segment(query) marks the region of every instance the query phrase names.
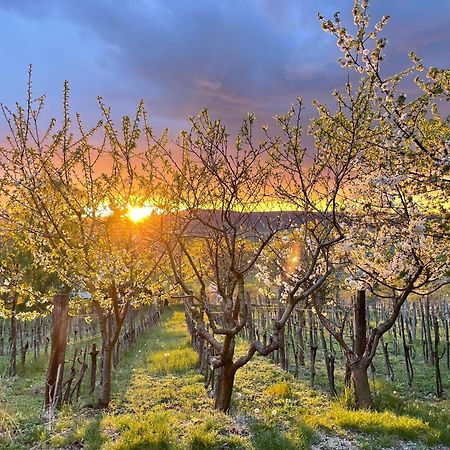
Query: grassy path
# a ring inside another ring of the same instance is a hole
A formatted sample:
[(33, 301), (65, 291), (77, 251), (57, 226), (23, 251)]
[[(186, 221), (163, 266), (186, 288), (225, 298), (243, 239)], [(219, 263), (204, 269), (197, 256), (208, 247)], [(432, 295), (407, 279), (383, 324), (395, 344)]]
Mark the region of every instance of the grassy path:
[[(161, 324), (140, 338), (136, 346), (122, 360), (114, 375), (114, 393), (111, 408), (102, 414), (80, 405), (64, 409), (51, 432), (39, 421), (35, 398), (26, 403), (26, 395), (19, 396), (15, 409), (29, 408), (14, 425), (12, 439), (2, 431), (1, 406), (0, 402), (0, 434), (4, 439), (0, 444), (0, 448), (10, 450), (62, 448), (66, 449), (119, 450), (250, 449), (254, 450), (333, 449), (357, 449), (404, 448), (398, 438), (417, 440), (416, 444), (409, 443), (409, 449), (426, 449), (437, 443), (450, 443), (449, 415), (436, 408), (422, 409), (420, 405), (392, 404), (390, 409), (380, 412), (354, 411), (346, 409), (342, 403), (330, 401), (327, 396), (309, 388), (306, 382), (296, 380), (264, 358), (257, 358), (237, 374), (232, 414), (228, 416), (213, 410), (213, 403), (204, 388), (202, 376), (197, 373), (197, 356), (190, 346), (182, 311), (168, 310)], [(36, 389), (32, 379), (23, 383), (24, 393), (31, 382), (31, 389)], [(14, 401), (10, 400), (9, 411), (14, 421)], [(394, 401), (386, 393), (385, 404)]]

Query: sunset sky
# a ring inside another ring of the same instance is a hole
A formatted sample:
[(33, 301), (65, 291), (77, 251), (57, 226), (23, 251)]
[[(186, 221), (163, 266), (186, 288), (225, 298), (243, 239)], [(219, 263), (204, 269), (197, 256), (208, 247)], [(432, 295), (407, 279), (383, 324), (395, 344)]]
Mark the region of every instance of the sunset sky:
[[(264, 122), (288, 109), (290, 104), (300, 95), (310, 102), (311, 98), (328, 99), (333, 88), (341, 87), (347, 73), (336, 64), (339, 52), (333, 37), (323, 32), (317, 17), (318, 11), (329, 17), (337, 10), (348, 19), (353, 4), (351, 0), (52, 0), (5, 0), (0, 3), (0, 40), (2, 63), (0, 74), (0, 100), (8, 104), (24, 98), (27, 65), (33, 63), (35, 94), (47, 93), (50, 112), (57, 115), (60, 109), (60, 95), (64, 79), (69, 79), (72, 89), (72, 109), (81, 112), (87, 122), (97, 117), (95, 98), (98, 94), (120, 114), (131, 113), (137, 101), (143, 97), (151, 114), (151, 123), (157, 127), (168, 126), (176, 132), (186, 125), (185, 117), (207, 106), (212, 113), (234, 126), (246, 112), (253, 112)], [(450, 58), (450, 0), (372, 0), (371, 16), (375, 19), (386, 13), (393, 17), (384, 34), (388, 37), (387, 70), (398, 71), (408, 63), (407, 54), (411, 49), (424, 58), (425, 65), (446, 66)]]

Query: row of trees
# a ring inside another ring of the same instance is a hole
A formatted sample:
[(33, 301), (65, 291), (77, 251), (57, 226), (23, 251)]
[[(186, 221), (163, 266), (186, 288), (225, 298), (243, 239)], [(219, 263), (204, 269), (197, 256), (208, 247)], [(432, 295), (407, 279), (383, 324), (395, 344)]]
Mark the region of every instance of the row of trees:
[[(166, 184), (166, 197), (176, 200), (171, 210), (182, 211), (177, 220), (187, 220), (166, 246), (173, 272), (187, 297), (188, 310), (196, 326), (196, 332), (216, 350), (216, 356), (210, 362), (219, 370), (222, 381), (216, 394), (216, 406), (227, 411), (235, 373), (257, 353), (265, 355), (277, 348), (284, 325), (295, 309), (311, 305), (321, 323), (333, 336), (344, 351), (353, 376), (357, 402), (361, 406), (371, 406), (372, 402), (367, 373), (381, 338), (394, 324), (404, 303), (413, 294), (430, 294), (448, 283), (448, 261), (449, 123), (439, 114), (439, 102), (448, 99), (449, 72), (429, 69), (424, 80), (418, 76), (423, 69), (419, 59), (411, 53), (412, 66), (400, 74), (383, 76), (381, 66), (386, 40), (379, 36), (388, 19), (384, 17), (370, 31), (367, 2), (355, 2), (353, 13), (356, 32), (353, 36), (343, 25), (338, 14), (331, 22), (320, 17), (324, 29), (334, 34), (343, 53), (342, 65), (353, 68), (359, 76), (355, 82), (348, 81), (343, 92), (335, 92), (336, 106), (334, 111), (316, 102), (319, 115), (309, 126), (315, 140), (315, 150), (311, 153), (301, 145), (301, 102), (276, 120), (283, 134), (275, 139), (265, 130), (265, 139), (255, 145), (252, 115), (246, 119), (233, 145), (228, 142), (225, 127), (204, 113), (192, 120), (192, 132), (183, 134), (180, 146), (184, 152), (180, 163), (167, 149), (165, 161), (177, 183)], [(273, 326), (271, 342), (264, 344), (253, 337), (246, 354), (235, 358), (235, 338), (246, 325), (250, 327), (246, 291), (255, 274), (266, 293), (275, 295), (273, 286), (280, 290), (284, 306)], [(345, 340), (342, 324), (334, 323), (325, 311), (335, 299), (327, 297), (327, 285), (341, 283), (344, 277), (350, 289), (359, 290), (355, 305), (356, 342)], [(364, 289), (390, 301), (391, 311), (388, 317), (366, 331)], [(292, 212), (277, 216), (256, 213), (259, 207), (279, 201)], [(413, 76), (418, 94), (408, 100), (400, 89)], [(213, 283), (219, 297), (220, 313), (206, 293), (208, 283)], [(187, 272), (195, 282), (196, 290), (185, 281)]]
[[(2, 106), (9, 128), (8, 144), (1, 148), (3, 249), (14, 255), (2, 259), (2, 274), (15, 273), (14, 284), (4, 282), (3, 307), (10, 315), (19, 300), (42, 305), (42, 293), (53, 296), (62, 306), (82, 291), (90, 294), (82, 299), (97, 314), (102, 336), (102, 381), (98, 404), (104, 408), (110, 401), (112, 354), (130, 305), (145, 301), (157, 291), (181, 288), (187, 315), (199, 337), (215, 349), (209, 362), (217, 374), (215, 405), (228, 412), (236, 372), (256, 354), (266, 355), (278, 348), (285, 324), (296, 308), (311, 307), (320, 322), (342, 347), (351, 368), (358, 405), (366, 407), (372, 404), (367, 372), (382, 336), (393, 326), (405, 301), (416, 293), (432, 293), (448, 282), (449, 268), (449, 124), (439, 111), (440, 102), (449, 99), (450, 71), (430, 69), (422, 79), (422, 61), (411, 53), (412, 66), (401, 73), (386, 77), (381, 69), (386, 40), (379, 36), (388, 18), (369, 28), (368, 1), (356, 0), (353, 12), (355, 34), (345, 28), (338, 14), (330, 21), (320, 16), (323, 28), (334, 35), (342, 52), (341, 64), (355, 71), (342, 92), (335, 92), (335, 109), (316, 103), (318, 113), (307, 131), (314, 136), (314, 150), (302, 146), (301, 100), (276, 121), (279, 131), (274, 134), (265, 126), (257, 130), (254, 115), (246, 118), (233, 141), (224, 126), (205, 111), (190, 119), (191, 129), (182, 132), (175, 144), (169, 141), (167, 131), (157, 138), (148, 124), (145, 107), (141, 102), (134, 117), (124, 117), (119, 128), (113, 121), (110, 109), (99, 99), (101, 118), (95, 126), (87, 129), (77, 114), (74, 119), (69, 110), (69, 86), (64, 86), (63, 120), (42, 126), (43, 97), (33, 98), (30, 73), (27, 103), (12, 110)], [(358, 294), (355, 306), (361, 313), (356, 343), (346, 342), (341, 328), (327, 313), (330, 302), (327, 286), (343, 283), (349, 290), (369, 290), (376, 296), (389, 299), (392, 308), (388, 317), (366, 330), (363, 296)], [(266, 294), (279, 296), (283, 302), (269, 342), (261, 342), (252, 331), (246, 353), (236, 355), (236, 340), (243, 328), (252, 329), (248, 292), (255, 287)], [(152, 205), (156, 212), (143, 221), (133, 224), (126, 215), (130, 207)], [(20, 265), (19, 253), (44, 275), (40, 287)], [(407, 99), (401, 90), (414, 84), (417, 94)], [(53, 383), (54, 371), (46, 382)], [(283, 213), (268, 212), (283, 208)]]
[[(94, 312), (99, 323), (102, 341), (102, 381), (99, 394), (99, 407), (107, 406), (110, 400), (112, 360), (113, 351), (130, 306), (149, 301), (152, 286), (157, 282), (155, 271), (161, 257), (160, 244), (155, 238), (155, 229), (148, 227), (144, 231), (141, 226), (124, 219), (125, 214), (137, 195), (135, 169), (132, 165), (137, 140), (148, 131), (143, 106), (139, 105), (135, 118), (123, 118), (121, 134), (114, 128), (109, 109), (99, 100), (102, 119), (92, 128), (86, 130), (78, 115), (74, 126), (69, 109), (69, 86), (64, 86), (63, 119), (59, 130), (55, 119), (42, 128), (41, 117), (44, 106), (44, 97), (33, 99), (30, 69), (27, 101), (25, 107), (18, 105), (14, 111), (3, 105), (3, 111), (9, 128), (8, 145), (2, 148), (3, 232), (2, 240), (5, 250), (10, 247), (15, 254), (4, 259), (5, 305), (10, 304), (9, 313), (14, 319), (18, 297), (27, 302), (27, 306), (42, 311), (46, 298), (50, 294), (55, 324), (47, 383), (46, 405), (51, 403), (52, 391), (64, 362), (65, 347), (60, 348), (58, 343), (67, 340), (57, 333), (64, 333), (70, 298), (74, 310), (81, 300), (83, 309)], [(36, 282), (27, 275), (29, 271), (52, 278), (43, 289), (36, 291)], [(15, 269), (16, 282), (11, 283), (6, 274)], [(21, 268), (22, 254), (26, 256), (25, 263)]]

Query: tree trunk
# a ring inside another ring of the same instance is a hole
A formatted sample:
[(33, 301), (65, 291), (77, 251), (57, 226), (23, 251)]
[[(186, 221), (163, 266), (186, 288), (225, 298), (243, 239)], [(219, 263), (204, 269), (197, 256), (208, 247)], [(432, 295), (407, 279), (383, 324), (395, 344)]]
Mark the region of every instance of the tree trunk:
[(359, 408), (371, 408), (373, 404), (368, 376), (368, 368), (371, 361), (364, 361), (363, 356), (366, 349), (367, 342), (366, 333), (367, 326), (366, 321), (366, 299), (364, 290), (357, 291), (356, 301), (354, 309), (354, 352), (359, 359), (359, 361), (351, 363), (351, 368), (356, 399), (356, 403)]
[(52, 325), (51, 348), (50, 358), (48, 368), (46, 381), (45, 402), (45, 407), (57, 406), (61, 403), (62, 382), (67, 341), (69, 300), (68, 294), (56, 294), (54, 300), (54, 306), (52, 314)]
[(233, 389), (235, 376), (235, 372), (232, 368), (232, 363), (230, 362), (225, 365), (221, 368), (219, 378), (217, 381), (219, 383), (218, 388), (216, 392), (215, 399), (215, 408), (223, 412), (228, 413), (230, 408)]
[(102, 373), (101, 382), (99, 390), (99, 394), (98, 403), (99, 408), (107, 408), (109, 404), (111, 396), (112, 372), (112, 358), (113, 348), (109, 345), (104, 345), (102, 359)]
[(353, 364), (352, 367), (352, 372), (357, 408), (363, 408), (368, 409), (372, 407), (373, 403), (371, 392), (369, 384), (368, 373), (368, 367), (364, 365), (360, 364)]

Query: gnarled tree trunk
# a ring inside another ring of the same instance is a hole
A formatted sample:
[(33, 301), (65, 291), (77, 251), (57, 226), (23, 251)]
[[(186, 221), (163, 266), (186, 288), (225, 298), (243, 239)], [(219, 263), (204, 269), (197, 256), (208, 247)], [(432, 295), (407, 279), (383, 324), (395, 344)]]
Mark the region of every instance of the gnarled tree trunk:
[(371, 360), (364, 357), (367, 343), (366, 328), (367, 330), (366, 315), (366, 299), (364, 290), (358, 290), (356, 297), (356, 302), (354, 308), (354, 344), (353, 349), (357, 357), (356, 362), (349, 361), (350, 363), (357, 406), (360, 408), (372, 408), (373, 402), (368, 377), (368, 370)]
[(353, 319), (352, 348), (347, 344), (342, 336), (342, 332), (333, 327), (330, 320), (323, 315), (317, 303), (313, 300), (313, 304), (316, 312), (321, 323), (336, 340), (338, 341), (345, 353), (346, 362), (345, 385), (349, 387), (353, 384), (356, 403), (359, 408), (369, 408), (373, 405), (368, 376), (368, 369), (373, 358), (373, 355), (378, 341), (372, 337), (368, 342), (367, 334), (365, 290), (358, 290), (353, 308)]
[(68, 294), (56, 294), (54, 300), (54, 305), (52, 315), (51, 351), (46, 381), (45, 400), (45, 404), (46, 408), (57, 406), (61, 403), (62, 385), (67, 340), (68, 322), (69, 298)]
[(107, 408), (109, 404), (111, 397), (112, 373), (112, 360), (113, 348), (108, 345), (103, 348), (101, 364), (102, 373), (101, 382), (99, 390), (98, 404), (99, 408)]
[(368, 373), (368, 365), (360, 362), (352, 365), (352, 375), (355, 392), (356, 401), (358, 408), (371, 408), (373, 405), (373, 401), (369, 384)]
[(215, 394), (215, 408), (226, 413), (228, 412), (230, 408), (233, 389), (236, 370), (233, 367), (233, 363), (229, 362), (220, 368), (220, 374), (217, 381), (218, 385)]

